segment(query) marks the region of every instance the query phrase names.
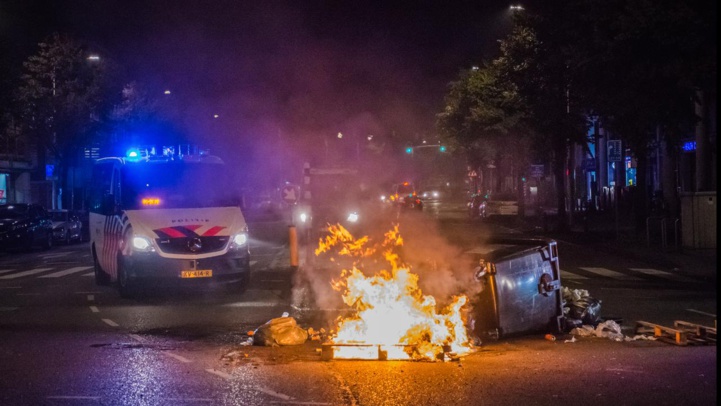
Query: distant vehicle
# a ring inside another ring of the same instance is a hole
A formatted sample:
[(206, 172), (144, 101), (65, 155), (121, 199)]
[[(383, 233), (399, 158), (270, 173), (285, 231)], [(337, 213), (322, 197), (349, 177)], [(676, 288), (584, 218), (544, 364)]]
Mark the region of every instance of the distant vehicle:
[(441, 189), (439, 188), (430, 188), (432, 189), (423, 190), (425, 191), (421, 192), (420, 197), (422, 201), (437, 201), (441, 199), (442, 195)]
[(385, 200), (388, 202), (402, 208), (408, 208), (421, 210), (423, 207), (423, 203), (417, 192), (413, 182), (401, 182), (403, 183), (393, 184), (390, 195)]
[(78, 215), (68, 210), (49, 210), (53, 225), (53, 237), (56, 242), (61, 242), (65, 244), (69, 244), (72, 242), (80, 242), (82, 239), (82, 223)]
[(311, 232), (311, 241), (316, 241), (319, 236), (323, 235), (329, 225), (339, 224), (351, 232), (355, 232), (368, 222), (371, 215), (370, 202), (371, 198), (369, 193), (359, 178), (359, 173), (356, 169), (347, 167), (312, 167), (307, 163), (304, 169), (305, 181), (301, 189), (301, 200), (294, 209), (294, 222), (302, 229)]
[(173, 285), (195, 287), (199, 284), (214, 285), (227, 284), (240, 293), (247, 289), (250, 279), (250, 259), (248, 227), (240, 206), (240, 198), (227, 184), (228, 168), (219, 157), (205, 154), (178, 154), (164, 148), (164, 155), (143, 155), (131, 150), (126, 157), (111, 157), (98, 159), (94, 164), (89, 198), (90, 248), (94, 266), (96, 284), (103, 285), (115, 282), (122, 297), (133, 297), (138, 289)]
[(472, 195), (467, 205), (469, 217), (473, 219), (485, 219), (492, 216), (511, 216), (518, 215), (519, 207), (517, 197), (512, 193), (505, 193), (497, 194), (487, 193), (485, 194), (480, 193)]
[(51, 218), (43, 206), (38, 204), (20, 203), (10, 204), (0, 205), (0, 250), (12, 250), (16, 249), (29, 250), (36, 246), (40, 246), (44, 249), (50, 249), (53, 244), (53, 231)]
[(486, 212), (488, 216), (513, 216), (518, 215), (519, 207), (518, 198), (514, 192), (510, 192), (506, 193), (502, 193), (496, 194), (492, 193), (486, 203)]

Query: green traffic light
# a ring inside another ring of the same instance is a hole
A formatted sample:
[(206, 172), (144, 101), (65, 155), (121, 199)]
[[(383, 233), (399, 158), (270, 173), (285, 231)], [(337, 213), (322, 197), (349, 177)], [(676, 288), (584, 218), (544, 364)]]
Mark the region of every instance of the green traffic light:
[(407, 154), (411, 154), (413, 152), (413, 148), (411, 147), (407, 147), (405, 150)]
[(446, 147), (444, 146), (440, 146), (440, 152), (444, 152), (446, 151)]

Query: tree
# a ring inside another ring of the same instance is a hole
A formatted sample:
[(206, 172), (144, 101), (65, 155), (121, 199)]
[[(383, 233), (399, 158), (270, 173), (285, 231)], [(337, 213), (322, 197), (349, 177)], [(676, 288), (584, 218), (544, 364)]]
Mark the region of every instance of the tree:
[(91, 141), (96, 134), (114, 101), (114, 80), (116, 71), (113, 63), (108, 59), (98, 60), (91, 56), (86, 46), (67, 36), (55, 33), (38, 45), (38, 52), (27, 59), (23, 65), (23, 72), (16, 93), (16, 97), (20, 111), (19, 121), (37, 150), (39, 169), (36, 178), (44, 179), (45, 165), (48, 161), (48, 154), (57, 163), (60, 187), (64, 187), (67, 180), (68, 168), (74, 164), (80, 150)]
[[(528, 162), (527, 128), (522, 126), (523, 112), (513, 83), (504, 81), (496, 65), (492, 63), (487, 63), (479, 67), (475, 67), (460, 72), (458, 80), (450, 83), (443, 111), (437, 114), (436, 128), (444, 139), (444, 143), (463, 152), (469, 165), (473, 168), (486, 168), (490, 165), (508, 161), (511, 165), (511, 173), (520, 179), (523, 175)], [(520, 181), (514, 186), (521, 186)]]
[[(590, 12), (595, 16), (587, 45), (594, 50), (594, 62), (586, 66), (586, 72), (589, 102), (603, 119), (605, 126), (623, 137), (638, 162), (637, 175), (638, 183), (635, 203), (637, 226), (641, 228), (648, 213), (651, 191), (646, 182), (647, 163), (650, 149), (658, 132), (666, 143), (672, 147), (677, 147), (681, 138), (689, 135), (700, 118), (694, 114), (693, 103), (698, 94), (715, 94), (716, 62), (716, 22), (715, 1), (695, 0), (681, 2), (669, 0), (616, 0), (611, 2), (595, 0), (588, 2)], [(677, 199), (674, 189), (663, 191), (670, 203)], [(709, 162), (705, 167), (710, 171), (712, 167)]]

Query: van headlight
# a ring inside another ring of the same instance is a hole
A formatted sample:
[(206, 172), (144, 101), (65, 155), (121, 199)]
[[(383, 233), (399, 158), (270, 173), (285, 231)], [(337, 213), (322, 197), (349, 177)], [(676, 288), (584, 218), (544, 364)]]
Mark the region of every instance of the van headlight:
[(239, 233), (231, 236), (230, 249), (237, 249), (242, 247), (246, 245), (248, 241), (248, 237), (247, 233)]
[(140, 235), (134, 235), (131, 242), (132, 248), (137, 251), (144, 252), (154, 252), (156, 248), (154, 248), (151, 240), (147, 237)]

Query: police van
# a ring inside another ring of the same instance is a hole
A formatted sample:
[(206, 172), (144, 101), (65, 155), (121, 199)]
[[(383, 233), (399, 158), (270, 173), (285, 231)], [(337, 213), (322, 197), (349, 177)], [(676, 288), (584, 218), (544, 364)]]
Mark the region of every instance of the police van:
[(144, 151), (132, 150), (124, 157), (100, 158), (94, 163), (88, 201), (90, 241), (96, 285), (116, 284), (122, 297), (131, 297), (140, 289), (172, 285), (186, 286), (230, 284), (241, 291), (245, 290), (250, 280), (250, 257), (248, 228), (237, 197), (227, 185), (228, 169), (219, 157), (206, 154), (177, 154), (164, 148), (165, 154), (155, 155)]

